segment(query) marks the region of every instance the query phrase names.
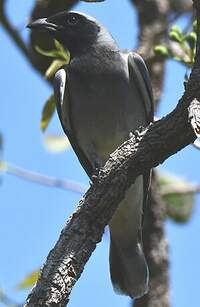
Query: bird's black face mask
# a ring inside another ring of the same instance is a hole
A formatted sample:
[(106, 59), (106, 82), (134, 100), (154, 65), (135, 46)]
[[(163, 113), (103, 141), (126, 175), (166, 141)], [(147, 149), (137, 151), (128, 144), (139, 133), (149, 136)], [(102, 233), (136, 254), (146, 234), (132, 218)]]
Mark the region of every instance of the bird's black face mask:
[(46, 18), (39, 19), (29, 24), (28, 27), (34, 30), (46, 31), (54, 38), (60, 42), (64, 47), (64, 48), (68, 49), (72, 57), (80, 54), (87, 51), (95, 42), (98, 36), (99, 30), (100, 32), (100, 27), (92, 20), (88, 20), (85, 16), (74, 12), (61, 12), (50, 17)]

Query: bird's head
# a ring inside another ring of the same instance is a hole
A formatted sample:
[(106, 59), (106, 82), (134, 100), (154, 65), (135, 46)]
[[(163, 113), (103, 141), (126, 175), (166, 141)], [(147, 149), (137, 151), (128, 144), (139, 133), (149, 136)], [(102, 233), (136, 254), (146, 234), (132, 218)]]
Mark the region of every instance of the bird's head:
[(105, 42), (113, 42), (113, 40), (106, 30), (93, 18), (84, 14), (76, 12), (61, 12), (47, 18), (42, 18), (35, 21), (31, 23), (27, 26), (33, 30), (45, 31), (49, 33), (52, 37), (60, 42), (64, 47), (64, 48), (68, 49), (72, 57), (87, 51), (90, 47), (94, 46), (96, 42), (101, 42), (105, 39)]

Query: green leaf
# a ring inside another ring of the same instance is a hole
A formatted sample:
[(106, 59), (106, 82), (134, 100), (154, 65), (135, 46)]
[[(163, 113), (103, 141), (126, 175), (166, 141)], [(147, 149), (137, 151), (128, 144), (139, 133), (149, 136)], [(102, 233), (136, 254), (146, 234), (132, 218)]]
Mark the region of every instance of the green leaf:
[(46, 71), (45, 74), (45, 78), (48, 79), (49, 79), (54, 76), (58, 69), (62, 67), (62, 66), (66, 64), (66, 61), (57, 59), (55, 60), (51, 63), (49, 67)]
[(50, 151), (54, 153), (58, 153), (66, 150), (70, 148), (71, 146), (69, 141), (67, 137), (65, 136), (51, 135), (49, 135), (45, 137), (44, 142), (45, 147)]
[[(159, 175), (159, 180), (161, 188), (161, 192), (164, 202), (166, 206), (166, 212), (169, 218), (170, 218), (176, 222), (180, 223), (184, 223), (188, 221), (190, 218), (192, 214), (194, 203), (194, 193), (175, 193), (176, 189), (187, 190), (190, 186), (191, 188), (191, 184), (181, 178), (173, 176), (165, 175), (160, 174), (162, 175)], [(168, 193), (164, 193), (164, 191), (168, 191)]]
[(65, 53), (65, 50), (63, 46), (59, 41), (55, 40), (54, 41), (54, 42), (56, 49), (62, 53)]
[(169, 36), (170, 40), (180, 43), (184, 42), (183, 41), (183, 38), (178, 32), (174, 31), (170, 31)]
[(197, 38), (197, 34), (194, 32), (192, 32), (188, 34), (185, 38), (185, 39), (189, 45), (191, 49), (194, 49), (196, 45)]
[(161, 56), (165, 58), (168, 58), (169, 56), (169, 51), (167, 47), (162, 45), (158, 45), (154, 47), (154, 53), (159, 56)]
[(172, 57), (175, 61), (182, 62), (184, 63), (183, 58), (175, 55), (176, 56), (172, 56)]
[(40, 271), (38, 270), (36, 271), (35, 271), (27, 275), (24, 280), (17, 285), (16, 289), (19, 290), (23, 290), (31, 287), (34, 286), (34, 285), (37, 281), (39, 277), (40, 273)]
[(62, 44), (56, 40), (54, 40), (54, 43), (60, 57), (62, 59), (66, 61), (66, 64), (68, 64), (70, 59), (70, 54), (68, 50), (65, 50)]
[(56, 48), (55, 50), (47, 51), (43, 50), (38, 46), (35, 47), (36, 51), (41, 54), (48, 57), (53, 57), (54, 59), (48, 68), (45, 73), (45, 78), (47, 79), (51, 79), (49, 78), (53, 77), (57, 70), (64, 65), (68, 64), (70, 60), (70, 55), (68, 51), (64, 49), (64, 47), (56, 40), (54, 40), (54, 43)]
[(38, 46), (35, 46), (35, 50), (40, 54), (48, 57), (52, 57), (54, 58), (58, 57), (58, 52), (57, 50), (47, 51), (46, 51), (42, 49)]
[(196, 32), (197, 32), (197, 20), (194, 21), (192, 27), (193, 25), (193, 31)]
[(46, 102), (43, 109), (42, 113), (42, 117), (40, 123), (40, 127), (43, 132), (45, 131), (54, 113), (55, 109), (55, 102), (54, 95), (51, 95), (47, 101)]
[(65, 61), (66, 64), (68, 64), (70, 59), (70, 55), (68, 51), (63, 48), (63, 47), (58, 41), (54, 40), (55, 45), (56, 49), (54, 50), (47, 51), (42, 49), (38, 46), (35, 47), (35, 50), (42, 55), (49, 57), (52, 57), (61, 60)]
[(0, 172), (6, 172), (8, 170), (8, 166), (6, 162), (0, 161)]
[(183, 34), (180, 28), (176, 25), (174, 25), (173, 27), (172, 25), (170, 32), (175, 32), (179, 35), (183, 35)]

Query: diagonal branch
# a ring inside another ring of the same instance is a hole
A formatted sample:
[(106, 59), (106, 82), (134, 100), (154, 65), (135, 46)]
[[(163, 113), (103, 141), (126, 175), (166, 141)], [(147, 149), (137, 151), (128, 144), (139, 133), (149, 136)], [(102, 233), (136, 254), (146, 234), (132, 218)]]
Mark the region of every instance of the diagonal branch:
[(196, 60), (184, 94), (178, 103), (177, 107), (167, 116), (151, 125), (147, 128), (137, 132), (133, 137), (123, 144), (112, 154), (104, 167), (100, 172), (94, 183), (85, 195), (80, 201), (76, 212), (70, 217), (63, 230), (57, 243), (50, 253), (42, 270), (40, 278), (28, 298), (26, 307), (53, 306), (65, 306), (69, 300), (69, 296), (73, 287), (83, 271), (85, 265), (101, 238), (105, 227), (109, 222), (119, 203), (122, 200), (126, 190), (134, 181), (137, 176), (143, 173), (147, 169), (157, 166), (169, 157), (194, 141), (196, 137), (189, 120), (190, 116), (188, 110), (194, 100), (200, 101), (200, 43), (199, 39), (200, 35), (200, 29), (199, 25), (200, 17), (200, 4), (198, 0), (194, 1), (196, 6), (198, 18), (198, 42)]
[(18, 47), (21, 50), (25, 57), (29, 59), (29, 52), (27, 47), (25, 43), (20, 35), (17, 30), (13, 27), (8, 18), (5, 11), (5, 0), (0, 0), (0, 22), (11, 38)]

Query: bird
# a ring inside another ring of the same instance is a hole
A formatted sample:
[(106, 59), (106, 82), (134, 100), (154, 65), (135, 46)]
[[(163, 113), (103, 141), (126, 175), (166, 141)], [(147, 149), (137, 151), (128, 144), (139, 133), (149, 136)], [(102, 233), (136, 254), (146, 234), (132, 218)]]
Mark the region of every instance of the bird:
[[(148, 70), (141, 56), (134, 52), (121, 52), (115, 40), (105, 27), (94, 18), (80, 12), (72, 11), (63, 11), (46, 18), (41, 18), (32, 22), (27, 26), (33, 30), (43, 31), (61, 43), (70, 54), (70, 61), (56, 72), (54, 79), (54, 93), (57, 111), (62, 127), (70, 142), (83, 168), (91, 179), (105, 164), (112, 152), (125, 141), (129, 139), (130, 135), (140, 127), (144, 127), (153, 121), (153, 97), (151, 83)], [(124, 198), (120, 203), (109, 223), (110, 237), (110, 250), (109, 257), (111, 281), (117, 293), (127, 295), (134, 299), (142, 296), (148, 292), (149, 272), (142, 245), (142, 230), (143, 210), (147, 201), (151, 170), (147, 169), (144, 174), (137, 177), (135, 181), (126, 192)]]

